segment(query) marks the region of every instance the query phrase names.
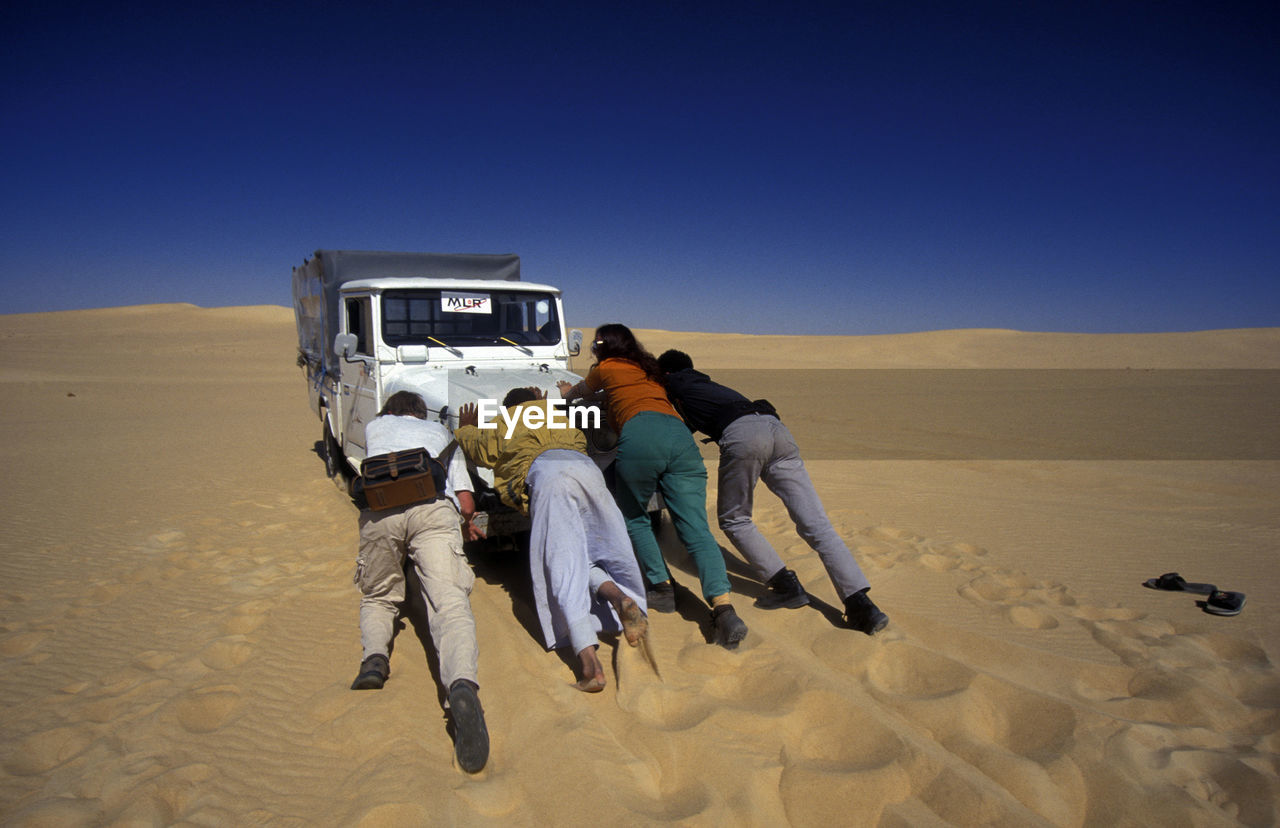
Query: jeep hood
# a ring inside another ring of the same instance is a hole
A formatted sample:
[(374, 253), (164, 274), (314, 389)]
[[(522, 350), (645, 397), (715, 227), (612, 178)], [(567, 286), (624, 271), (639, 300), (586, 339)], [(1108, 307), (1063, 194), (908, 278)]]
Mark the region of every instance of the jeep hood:
[(434, 419), (444, 409), (450, 429), (457, 426), (457, 414), (462, 405), (484, 399), (496, 400), (500, 404), (507, 392), (516, 387), (536, 387), (552, 398), (559, 398), (556, 382), (563, 380), (576, 384), (582, 377), (568, 371), (552, 368), (545, 370), (535, 367), (505, 367), (439, 368), (423, 366), (399, 368), (385, 383), (384, 398), (402, 390), (408, 390), (420, 394), (427, 403)]

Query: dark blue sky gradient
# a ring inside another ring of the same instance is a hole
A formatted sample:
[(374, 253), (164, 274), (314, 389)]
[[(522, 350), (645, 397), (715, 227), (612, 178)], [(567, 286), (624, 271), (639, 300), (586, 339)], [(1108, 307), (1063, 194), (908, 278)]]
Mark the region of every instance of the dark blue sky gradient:
[(162, 302), (220, 305), (289, 304), (289, 272), (317, 247), (519, 253), (525, 280), (558, 284), (577, 325), (608, 321), (681, 330), (859, 334), (978, 327), (1065, 331), (1163, 331), (1280, 325), (1280, 3), (1265, 3), (464, 3), (260, 4), (70, 5), (53, 3), (0, 11), (4, 182), (0, 187), (1, 313)]

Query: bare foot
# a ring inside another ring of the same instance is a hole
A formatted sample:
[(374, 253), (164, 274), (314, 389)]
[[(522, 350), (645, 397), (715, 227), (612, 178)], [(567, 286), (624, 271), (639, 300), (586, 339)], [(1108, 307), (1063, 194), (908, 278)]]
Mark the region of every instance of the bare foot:
[(618, 608), (618, 613), (622, 623), (624, 635), (629, 645), (633, 647), (637, 646), (642, 638), (646, 635), (648, 627), (647, 618), (632, 599), (624, 596)]
[(613, 607), (621, 620), (624, 635), (629, 645), (635, 647), (646, 634), (648, 626), (647, 617), (639, 608), (632, 598), (627, 596), (611, 581), (606, 581), (597, 589), (597, 595), (607, 600)]
[(596, 647), (592, 645), (585, 648), (578, 654), (581, 662), (581, 673), (583, 678), (573, 685), (581, 691), (589, 693), (597, 693), (602, 691), (606, 685), (605, 673), (596, 654)]

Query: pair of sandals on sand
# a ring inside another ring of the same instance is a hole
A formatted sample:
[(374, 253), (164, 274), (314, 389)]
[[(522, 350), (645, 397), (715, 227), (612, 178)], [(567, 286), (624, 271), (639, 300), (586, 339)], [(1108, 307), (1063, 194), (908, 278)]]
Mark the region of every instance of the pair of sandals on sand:
[(1145, 587), (1158, 590), (1193, 593), (1208, 596), (1206, 600), (1196, 602), (1205, 612), (1216, 615), (1231, 616), (1239, 614), (1245, 605), (1246, 595), (1240, 592), (1219, 590), (1216, 585), (1204, 583), (1188, 582), (1176, 572), (1170, 572), (1144, 582)]

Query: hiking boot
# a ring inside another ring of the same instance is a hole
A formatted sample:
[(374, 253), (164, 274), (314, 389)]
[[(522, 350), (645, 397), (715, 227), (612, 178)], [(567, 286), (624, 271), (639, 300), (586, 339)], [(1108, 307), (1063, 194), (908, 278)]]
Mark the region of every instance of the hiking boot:
[(364, 659), (360, 667), (358, 675), (351, 685), (352, 690), (382, 689), (389, 674), (389, 662), (387, 656), (380, 654), (376, 654)]
[(715, 629), (714, 643), (731, 650), (736, 649), (739, 643), (746, 637), (748, 630), (746, 625), (737, 614), (732, 605), (724, 605), (712, 608), (712, 616)]
[(880, 610), (867, 594), (869, 587), (845, 598), (845, 618), (849, 627), (869, 635), (873, 635), (886, 627), (889, 619), (885, 613)]
[(485, 766), (489, 752), (489, 737), (476, 686), (466, 679), (456, 679), (450, 687), (448, 697), (449, 708), (454, 728), (455, 754), (459, 767), (469, 773), (476, 773)]
[(660, 584), (648, 586), (646, 595), (648, 610), (664, 613), (673, 613), (677, 610), (673, 583), (669, 580)]
[(773, 575), (766, 583), (768, 592), (754, 601), (754, 606), (761, 609), (796, 608), (807, 605), (810, 601), (793, 570), (783, 568)]

